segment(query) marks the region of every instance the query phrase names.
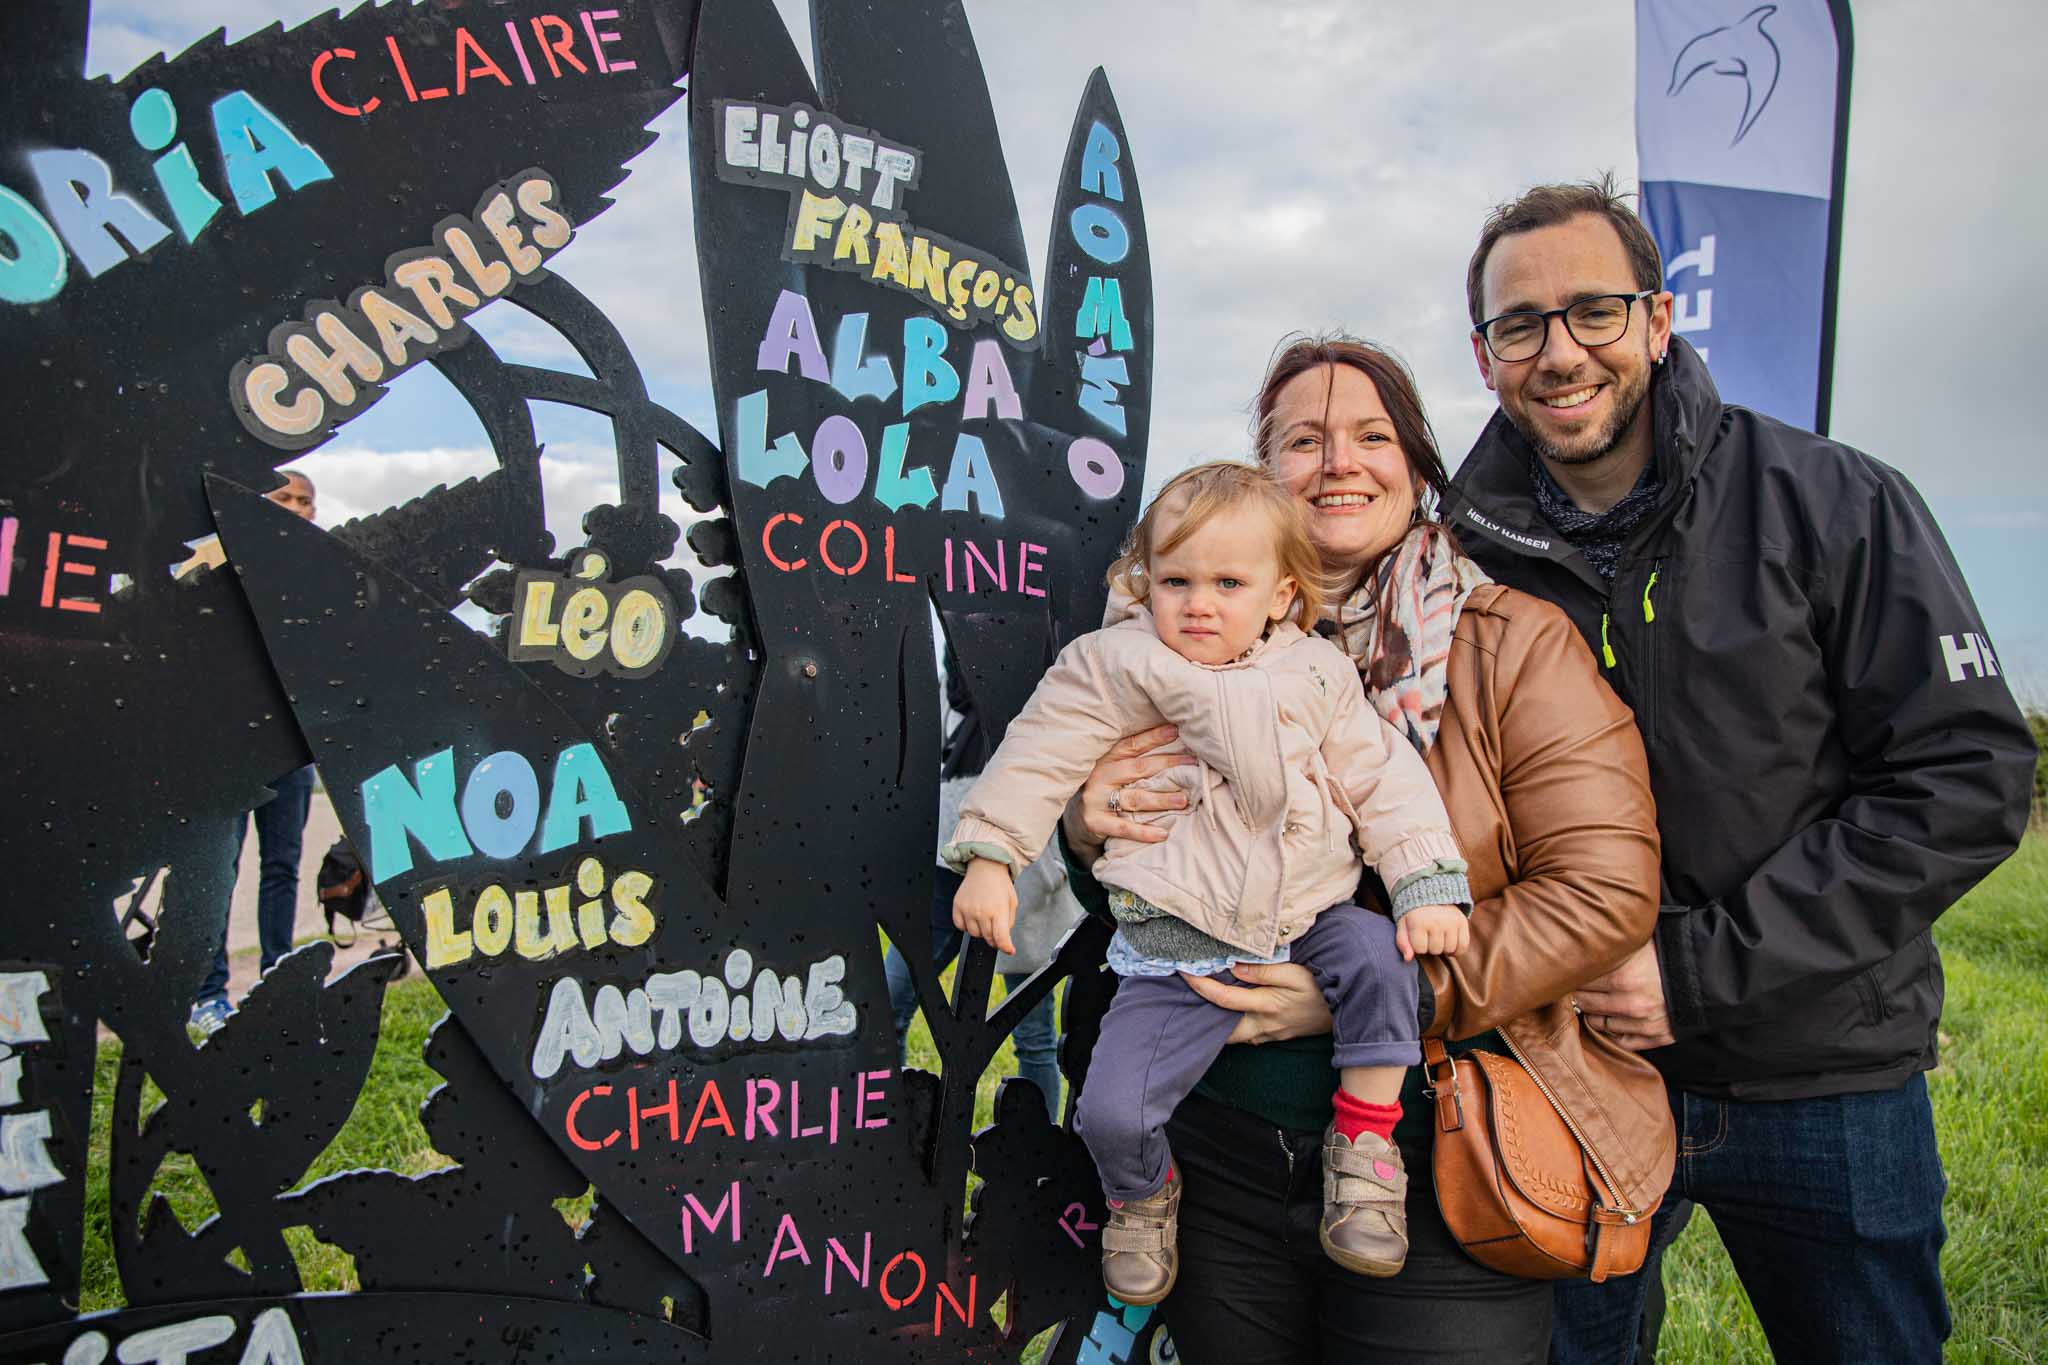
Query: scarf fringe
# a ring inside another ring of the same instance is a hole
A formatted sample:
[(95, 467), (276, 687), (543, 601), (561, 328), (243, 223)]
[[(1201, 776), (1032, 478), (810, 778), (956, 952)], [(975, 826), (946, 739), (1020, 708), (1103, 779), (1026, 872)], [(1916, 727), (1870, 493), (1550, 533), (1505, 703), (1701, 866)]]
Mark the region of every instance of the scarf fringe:
[(1378, 714), (1424, 755), (1436, 739), (1446, 694), (1448, 657), (1458, 614), (1472, 591), (1490, 580), (1474, 562), (1462, 554), (1442, 527), (1426, 522), (1413, 527), (1375, 573), (1346, 600), (1325, 611), (1324, 620), (1330, 634), (1358, 666), (1368, 699)]

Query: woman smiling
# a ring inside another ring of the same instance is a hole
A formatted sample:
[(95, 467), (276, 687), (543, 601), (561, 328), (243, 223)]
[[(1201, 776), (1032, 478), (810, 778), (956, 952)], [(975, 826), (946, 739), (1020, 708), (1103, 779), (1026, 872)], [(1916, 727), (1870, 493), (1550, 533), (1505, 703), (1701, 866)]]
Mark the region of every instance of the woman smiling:
[[(1450, 1051), (1511, 1052), (1567, 1103), (1633, 1208), (1654, 1205), (1671, 1170), (1673, 1136), (1661, 1083), (1648, 1063), (1580, 1024), (1568, 996), (1647, 941), (1657, 909), (1658, 843), (1642, 747), (1630, 715), (1607, 687), (1575, 630), (1556, 608), (1490, 583), (1429, 513), (1448, 481), (1411, 377), (1388, 352), (1348, 338), (1294, 340), (1276, 355), (1255, 403), (1259, 460), (1303, 506), (1325, 574), (1341, 587), (1321, 626), (1352, 658), (1377, 713), (1422, 755), (1450, 814), (1474, 896), (1469, 947), (1452, 957), (1420, 957), (1422, 1035), (1450, 1041)], [(1433, 1135), (1421, 1069), (1411, 1072), (1394, 1138), (1416, 1180), (1406, 1188), (1409, 1259), (1399, 1276), (1359, 1277), (1329, 1262), (1318, 1245), (1331, 1074), (1330, 1017), (1306, 970), (1286, 964), (1237, 969), (1250, 988), (1195, 981), (1197, 992), (1244, 1015), (1229, 1046), (1167, 1128), (1183, 1177), (1180, 1279), (1164, 1310), (1182, 1358), (1194, 1362), (1304, 1362), (1379, 1359), (1542, 1362), (1550, 1337), (1551, 1285), (1489, 1270), (1467, 1256), (1444, 1222), (1428, 1179)], [(1155, 731), (1127, 738), (1095, 767), (1062, 826), (1083, 866), (1108, 837), (1148, 840), (1163, 836), (1128, 814), (1176, 807), (1184, 798), (1140, 783), (1177, 759), (1147, 751), (1170, 737)], [(1100, 891), (1081, 876), (1076, 894)]]

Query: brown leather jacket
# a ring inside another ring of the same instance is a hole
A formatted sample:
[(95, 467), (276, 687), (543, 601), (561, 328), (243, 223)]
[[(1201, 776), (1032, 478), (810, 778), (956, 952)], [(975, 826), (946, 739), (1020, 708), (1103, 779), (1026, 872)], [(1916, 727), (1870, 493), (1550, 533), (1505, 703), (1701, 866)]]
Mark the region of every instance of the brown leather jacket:
[(1427, 758), (1466, 860), (1474, 899), (1470, 945), (1454, 957), (1424, 959), (1436, 1009), (1428, 1032), (1457, 1039), (1499, 1028), (1569, 1113), (1635, 1209), (1645, 1208), (1665, 1191), (1673, 1170), (1676, 1139), (1663, 1081), (1649, 1062), (1588, 1028), (1568, 1004), (1571, 990), (1613, 968), (1651, 936), (1659, 902), (1659, 841), (1643, 746), (1631, 713), (1600, 677), (1593, 658), (1565, 614), (1550, 603), (1489, 583), (1470, 594), (1457, 623), (1440, 730)]

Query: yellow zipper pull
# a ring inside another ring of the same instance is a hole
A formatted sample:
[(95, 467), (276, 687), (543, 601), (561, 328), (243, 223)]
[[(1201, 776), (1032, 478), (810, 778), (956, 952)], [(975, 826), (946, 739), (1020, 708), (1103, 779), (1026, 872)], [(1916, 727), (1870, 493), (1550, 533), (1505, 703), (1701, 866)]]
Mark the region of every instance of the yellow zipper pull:
[(1643, 596), (1643, 615), (1646, 623), (1654, 622), (1655, 615), (1651, 600), (1651, 593), (1659, 576), (1660, 570), (1654, 569), (1646, 584)]
[(1609, 613), (1603, 612), (1601, 627), (1601, 633), (1602, 655), (1604, 666), (1609, 669), (1616, 667), (1617, 659), (1609, 641)]

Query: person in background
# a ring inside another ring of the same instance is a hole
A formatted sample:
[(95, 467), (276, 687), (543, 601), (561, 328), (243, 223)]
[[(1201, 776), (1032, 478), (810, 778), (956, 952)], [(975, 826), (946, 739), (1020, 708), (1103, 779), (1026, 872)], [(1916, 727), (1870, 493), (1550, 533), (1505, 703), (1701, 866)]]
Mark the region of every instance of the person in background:
[[(1000, 954), (996, 965), (1008, 989), (1015, 990), (1045, 966), (1083, 912), (1068, 890), (1066, 868), (1056, 849), (1043, 852), (1017, 878), (1018, 914), (1013, 936), (1014, 954)], [(966, 797), (990, 755), (985, 733), (964, 680), (960, 662), (949, 645), (945, 661), (946, 708), (958, 717), (949, 731), (942, 751), (939, 822), (940, 839), (954, 827)], [(1057, 1060), (1056, 989), (1022, 1018), (1011, 1037), (1019, 1078), (1033, 1083), (1044, 1097), (1048, 1118), (1057, 1125), (1061, 1114), (1061, 1076)], [(930, 912), (930, 949), (933, 966), (942, 970), (959, 952), (964, 938), (952, 922), (952, 903), (962, 879), (935, 856), (936, 874)], [(885, 960), (885, 972), (897, 1038), (899, 1067), (903, 1064), (905, 1041), (918, 1004), (912, 975), (897, 946), (892, 944)]]
[[(255, 823), (259, 848), (258, 928), (261, 971), (266, 972), (293, 947), (303, 834), (315, 779), (310, 764), (273, 781), (274, 798), (234, 822), (230, 837), (235, 861), (239, 859), (250, 821)], [(235, 1012), (228, 996), (229, 970), (224, 913), (222, 937), (190, 1014), (191, 1026), (208, 1036), (218, 1031)], [(316, 514), (316, 490), (311, 480), (301, 472), (285, 471), (285, 483), (267, 494), (268, 499), (310, 522)], [(217, 536), (199, 544), (192, 557), (173, 570), (180, 579), (202, 567), (220, 568), (226, 561)]]
[(1500, 407), (1458, 473), (1453, 521), (1473, 557), (1497, 580), (1561, 606), (1601, 661), (1600, 674), (1631, 707), (1647, 751), (1662, 840), (1662, 905), (1651, 941), (1576, 996), (1596, 1033), (1652, 1058), (1665, 1078), (1684, 1153), (1641, 1273), (1558, 1289), (1554, 1361), (1613, 1363), (1631, 1359), (1649, 1286), (1695, 1202), (1707, 1207), (1777, 1358), (1803, 1361), (1938, 1360), (1951, 1325), (1939, 1272), (1944, 1184), (1925, 1075), (1935, 1064), (1944, 979), (1930, 929), (1936, 918), (2015, 849), (2027, 821), (2035, 751), (1959, 570), (1923, 500), (1902, 475), (1860, 452), (1720, 399), (1702, 356), (1676, 335), (1656, 242), (1610, 181), (1537, 187), (1488, 217), (1467, 273), (1473, 355)]
[[(286, 483), (264, 495), (269, 500), (310, 522), (315, 518), (317, 493), (313, 482), (303, 472), (282, 471)], [(173, 568), (173, 578), (182, 579), (201, 568), (221, 568), (225, 563), (225, 553), (218, 535), (198, 541), (191, 556)]]

